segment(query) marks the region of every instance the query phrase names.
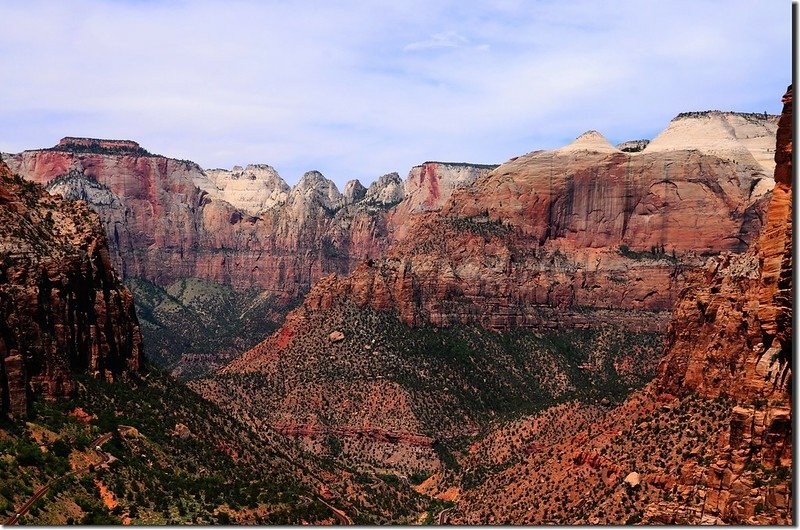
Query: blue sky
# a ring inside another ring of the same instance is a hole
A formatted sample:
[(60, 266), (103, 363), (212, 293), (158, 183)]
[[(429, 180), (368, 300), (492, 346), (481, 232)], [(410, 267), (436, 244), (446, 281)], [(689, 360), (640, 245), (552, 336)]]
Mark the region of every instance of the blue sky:
[(614, 142), (655, 136), (679, 111), (712, 109), (779, 113), (781, 95), (791, 80), (791, 4), (788, 0), (486, 1), (196, 1), (3, 1), (0, 17), (0, 66), (4, 75), (0, 88), (0, 150), (7, 152), (52, 145), (67, 135), (134, 139), (153, 152), (196, 161), (206, 168), (268, 162), (291, 184), (306, 170), (318, 169), (341, 186), (352, 177), (367, 183), (386, 172), (397, 171), (404, 176), (411, 166), (429, 160), (498, 163), (535, 149), (562, 146), (587, 129), (597, 129)]

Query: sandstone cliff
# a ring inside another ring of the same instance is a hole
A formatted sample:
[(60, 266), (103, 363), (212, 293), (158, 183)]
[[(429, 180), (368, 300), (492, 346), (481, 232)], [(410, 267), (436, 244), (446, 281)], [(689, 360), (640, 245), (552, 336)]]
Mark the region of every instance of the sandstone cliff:
[[(383, 176), (366, 190), (357, 182), (349, 184), (344, 194), (318, 172), (309, 172), (291, 189), (269, 165), (204, 171), (194, 163), (152, 155), (133, 142), (66, 138), (55, 147), (7, 156), (11, 169), (70, 198), (85, 198), (101, 215), (109, 237), (112, 260), (124, 277), (144, 278), (164, 287), (188, 277), (203, 278), (241, 290), (253, 287), (268, 290), (290, 300), (305, 292), (316, 280), (331, 273), (346, 277), (360, 262), (390, 256), (389, 269), (400, 265), (432, 296), (442, 292), (461, 293), (475, 304), (465, 312), (488, 311), (481, 299), (512, 290), (519, 293), (494, 300), (501, 327), (541, 321), (517, 306), (546, 305), (666, 309), (670, 307), (684, 267), (699, 264), (696, 254), (745, 249), (760, 226), (765, 199), (758, 199), (772, 184), (743, 142), (762, 142), (773, 130), (770, 119), (721, 113), (725, 125), (706, 130), (691, 117), (673, 120), (690, 126), (671, 126), (660, 141), (640, 152), (623, 153), (593, 130), (560, 150), (525, 154), (498, 167), (432, 161), (413, 168), (404, 183), (396, 173)], [(453, 310), (438, 310), (423, 300), (415, 310), (443, 323), (470, 318)], [(706, 151), (689, 150), (695, 130), (711, 132)], [(416, 256), (411, 264), (395, 256)], [(699, 211), (715, 216), (712, 224)], [(491, 278), (485, 286), (475, 279)]]
[(780, 119), (775, 156), (775, 185), (768, 208), (765, 225), (757, 241), (749, 251), (741, 255), (724, 255), (709, 261), (682, 293), (669, 329), (670, 348), (660, 368), (659, 386), (665, 393), (690, 390), (713, 396), (721, 393), (768, 398), (786, 395), (790, 384), (791, 320), (792, 220), (791, 184), (792, 175), (791, 144), (792, 92), (790, 87), (783, 99), (784, 111)]
[[(332, 182), (316, 171), (306, 173), (295, 187), (289, 187), (271, 166), (253, 165), (225, 170), (203, 170), (192, 162), (172, 159), (149, 153), (134, 142), (65, 137), (56, 147), (5, 156), (13, 171), (70, 199), (84, 199), (100, 214), (109, 238), (112, 261), (125, 278), (144, 278), (164, 287), (191, 276), (206, 279), (241, 290), (253, 287), (271, 291), (289, 300), (305, 292), (315, 279), (332, 272), (347, 274), (361, 259), (379, 257), (392, 236), (388, 223), (389, 210), (405, 197), (404, 185), (396, 173), (381, 177), (367, 189), (354, 182), (343, 196)], [(452, 164), (434, 171), (443, 189), (450, 190), (458, 183), (469, 179), (470, 165)], [(441, 196), (426, 202), (431, 207), (441, 207)]]
[[(774, 522), (759, 518), (759, 511), (790, 513), (787, 483), (779, 482), (764, 495), (753, 477), (744, 472), (759, 467), (772, 473), (792, 466), (792, 200), (792, 157), (793, 95), (791, 85), (783, 98), (784, 107), (779, 121), (775, 154), (775, 187), (769, 204), (766, 224), (755, 246), (743, 256), (726, 256), (720, 261), (711, 261), (704, 272), (698, 275), (683, 293), (670, 324), (668, 348), (656, 379), (658, 391), (681, 395), (692, 392), (711, 397), (722, 395), (737, 400), (724, 441), (719, 443), (717, 461), (709, 474), (697, 482), (715, 492), (706, 499), (702, 512), (725, 522)], [(695, 521), (698, 514), (684, 507), (667, 505), (652, 506), (647, 515), (655, 522), (672, 522), (677, 518)]]
[(249, 165), (245, 168), (236, 165), (232, 170), (216, 169), (208, 170), (195, 176), (193, 181), (198, 187), (212, 196), (218, 198), (236, 206), (239, 210), (252, 216), (256, 216), (263, 211), (283, 204), (287, 201), (290, 190), (289, 186), (271, 166), (265, 165)]
[[(461, 525), (491, 522), (621, 524), (789, 524), (793, 523), (792, 470), (793, 463), (791, 374), (791, 263), (792, 88), (788, 88), (777, 134), (775, 185), (762, 232), (745, 254), (727, 253), (707, 259), (705, 267), (690, 273), (672, 314), (664, 356), (652, 383), (609, 411), (577, 403), (566, 409), (553, 409), (501, 426), (473, 444), (461, 463), (467, 470), (457, 483), (464, 489), (450, 520)], [(496, 471), (487, 474), (487, 461)], [(439, 489), (450, 484), (444, 479)]]
[[(569, 145), (554, 151), (539, 151), (513, 159), (478, 177), (469, 185), (452, 187), (449, 198), (435, 211), (424, 211), (437, 186), (416, 187), (388, 218), (395, 237), (380, 260), (364, 261), (348, 277), (330, 276), (317, 283), (305, 299), (308, 308), (326, 308), (345, 298), (359, 305), (396, 311), (407, 324), (429, 321), (437, 325), (477, 322), (491, 329), (547, 326), (580, 322), (579, 308), (664, 311), (670, 310), (684, 281), (684, 273), (703, 264), (706, 256), (725, 251), (741, 252), (747, 249), (761, 227), (766, 198), (754, 191), (771, 183), (759, 167), (689, 149), (626, 153), (615, 148), (596, 131), (589, 131)], [(431, 170), (425, 169), (407, 182), (431, 182)], [(660, 326), (657, 317), (649, 319), (653, 330)], [(634, 312), (623, 318), (638, 319)], [(557, 318), (551, 308), (559, 308)]]
[(33, 394), (49, 397), (64, 395), (72, 390), (72, 372), (86, 372), (109, 381), (139, 370), (143, 361), (139, 328), (131, 295), (122, 285), (111, 264), (105, 235), (97, 215), (82, 202), (67, 202), (51, 196), (39, 186), (14, 176), (6, 165), (0, 160), (0, 395), (3, 413), (23, 414)]

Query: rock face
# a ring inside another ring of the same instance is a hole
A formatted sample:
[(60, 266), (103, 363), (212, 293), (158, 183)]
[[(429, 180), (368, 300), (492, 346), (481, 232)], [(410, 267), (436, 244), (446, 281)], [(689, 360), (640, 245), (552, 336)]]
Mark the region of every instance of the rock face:
[(263, 211), (284, 204), (288, 198), (290, 188), (272, 167), (267, 165), (248, 165), (244, 169), (237, 165), (231, 170), (218, 169), (206, 170), (203, 175), (195, 177), (194, 182), (199, 188), (208, 193), (211, 197), (225, 201), (247, 214), (256, 216)]
[[(87, 140), (71, 150), (75, 143), (64, 141), (55, 149), (32, 151), (6, 157), (11, 168), (27, 179), (51, 186), (52, 191), (73, 198), (86, 198), (100, 214), (108, 234), (113, 262), (125, 277), (143, 278), (163, 286), (191, 277), (203, 278), (239, 289), (255, 287), (275, 292), (290, 300), (307, 289), (312, 280), (329, 272), (347, 273), (350, 252), (362, 259), (380, 251), (382, 238), (380, 219), (386, 212), (363, 212), (357, 209), (337, 217), (345, 202), (335, 185), (317, 172), (310, 172), (291, 190), (268, 165), (205, 172), (196, 164), (141, 152), (84, 150), (83, 143), (94, 145), (94, 141)], [(364, 243), (365, 247), (351, 250), (350, 246)]]
[[(658, 309), (670, 308), (685, 267), (700, 264), (697, 254), (745, 249), (761, 224), (766, 192), (773, 183), (752, 155), (774, 128), (770, 118), (719, 112), (712, 121), (726, 124), (709, 128), (694, 124), (699, 118), (677, 118), (645, 151), (624, 154), (593, 130), (560, 150), (525, 154), (498, 167), (456, 163), (428, 162), (412, 168), (404, 183), (395, 172), (382, 176), (366, 190), (355, 180), (343, 192), (317, 171), (308, 172), (291, 189), (269, 165), (205, 171), (193, 163), (150, 154), (134, 142), (65, 138), (55, 147), (7, 156), (12, 170), (67, 197), (86, 199), (100, 214), (108, 235), (112, 261), (125, 278), (142, 278), (164, 287), (193, 276), (240, 289), (259, 288), (291, 300), (305, 293), (316, 280), (330, 274), (346, 276), (365, 260), (378, 260), (389, 253), (388, 269), (402, 266), (406, 284), (426, 285), (420, 307), (442, 323), (469, 318), (448, 309), (438, 310), (423, 299), (447, 291), (474, 301), (465, 314), (496, 309), (499, 327), (535, 321), (518, 305), (607, 306)], [(707, 136), (702, 150), (692, 150), (697, 130)]]
[(358, 179), (347, 181), (343, 194), (345, 198), (345, 204), (348, 205), (361, 201), (366, 194), (367, 190)]
[[(711, 261), (682, 294), (670, 325), (669, 345), (656, 382), (660, 391), (678, 394), (692, 392), (709, 397), (722, 395), (734, 398), (740, 404), (732, 409), (726, 444), (720, 441), (717, 463), (710, 474), (698, 482), (713, 492), (705, 500), (704, 515), (728, 523), (783, 523), (791, 520), (775, 519), (773, 514), (792, 514), (787, 487), (788, 477), (765, 495), (750, 494), (759, 485), (744, 471), (759, 466), (766, 471), (779, 474), (792, 466), (792, 235), (792, 151), (793, 93), (791, 85), (783, 98), (784, 107), (779, 121), (775, 154), (775, 187), (769, 204), (766, 223), (756, 245), (743, 255)], [(655, 505), (648, 513), (652, 522), (672, 522), (677, 511)], [(692, 522), (691, 514), (682, 506), (676, 514)]]
[(672, 393), (689, 390), (712, 396), (723, 393), (768, 397), (786, 394), (790, 383), (791, 319), (792, 224), (791, 181), (792, 170), (791, 153), (792, 87), (784, 97), (784, 111), (780, 119), (775, 156), (775, 184), (767, 212), (765, 225), (756, 243), (747, 253), (737, 256), (725, 255), (710, 260), (681, 294), (669, 332), (671, 347), (660, 369), (660, 389)]
[[(793, 524), (792, 474), (793, 450), (791, 381), (792, 283), (792, 87), (786, 93), (777, 136), (775, 184), (761, 234), (744, 254), (725, 253), (708, 259), (705, 267), (689, 273), (670, 320), (666, 349), (655, 380), (614, 409), (600, 413), (591, 406), (576, 406), (570, 415), (555, 408), (500, 428), (474, 444), (462, 467), (485, 466), (487, 455), (500, 471), (464, 492), (452, 514), (454, 524), (478, 524), (499, 513), (512, 524), (574, 523), (597, 524)], [(638, 475), (638, 487), (632, 488), (632, 476)], [(543, 426), (560, 425), (550, 432)]]
[(621, 143), (616, 145), (616, 148), (624, 152), (637, 152), (641, 151), (646, 148), (651, 141), (647, 139), (641, 139), (639, 140), (632, 140)]
[(427, 162), (411, 169), (405, 184), (406, 207), (409, 212), (435, 211), (440, 209), (456, 189), (469, 186), (498, 166), (437, 162)]
[(585, 151), (599, 153), (614, 153), (620, 151), (611, 144), (602, 134), (595, 130), (591, 130), (582, 134), (571, 143), (557, 150), (558, 153), (568, 153)]
[(136, 142), (128, 140), (117, 140), (86, 138), (65, 137), (59, 141), (57, 145), (52, 150), (68, 151), (75, 152), (102, 152), (110, 154), (117, 153), (140, 154), (144, 155), (149, 154)]
[(364, 197), (364, 201), (368, 203), (384, 207), (391, 207), (401, 202), (404, 198), (403, 182), (397, 173), (390, 173), (380, 177), (368, 188)]
[[(407, 213), (420, 208), (436, 208), (433, 179), (439, 169), (422, 167), (408, 182), (417, 185), (389, 218), (395, 237), (381, 260), (364, 261), (347, 277), (331, 276), (319, 281), (304, 300), (308, 308), (328, 308), (344, 298), (377, 309), (397, 311), (403, 321), (413, 326), (426, 321), (439, 326), (475, 322), (494, 330), (575, 323), (568, 308), (664, 311), (671, 309), (687, 272), (705, 263), (705, 255), (745, 251), (760, 229), (765, 199), (753, 192), (766, 179), (760, 169), (693, 150), (623, 153), (612, 146), (598, 133), (590, 131), (562, 150), (535, 152), (510, 161), (481, 176), (468, 186), (454, 187), (438, 211)], [(638, 318), (634, 312), (625, 318)], [(657, 318), (650, 320), (657, 329)]]
[(646, 151), (651, 153), (674, 150), (695, 149), (703, 153), (716, 155), (722, 158), (739, 159), (741, 162), (760, 166), (766, 175), (771, 175), (775, 167), (775, 136), (777, 129), (778, 116), (764, 114), (711, 111), (682, 113), (672, 120), (668, 127), (647, 145)]
[[(140, 333), (131, 295), (122, 285), (111, 264), (105, 235), (97, 215), (82, 202), (68, 202), (52, 196), (39, 186), (14, 176), (4, 162), (0, 161), (0, 362), (0, 392), (3, 413), (23, 414), (33, 394), (55, 397), (71, 392), (73, 372), (86, 372), (110, 381), (137, 372), (143, 362)], [(91, 192), (108, 199), (105, 189), (93, 188)]]
[[(464, 164), (427, 164), (425, 185), (403, 183), (395, 172), (381, 177), (367, 189), (353, 180), (341, 194), (334, 183), (315, 170), (309, 172), (291, 189), (269, 165), (252, 165), (225, 170), (203, 170), (193, 163), (150, 154), (133, 142), (66, 138), (55, 147), (6, 156), (9, 167), (27, 179), (50, 186), (52, 191), (70, 198), (85, 198), (100, 214), (109, 237), (112, 261), (124, 277), (143, 278), (165, 287), (184, 278), (198, 277), (239, 289), (256, 288), (268, 290), (290, 300), (305, 292), (314, 280), (332, 272), (346, 275), (360, 260), (379, 257), (412, 207), (396, 217), (391, 210), (404, 200), (406, 186), (414, 190), (412, 204), (425, 203), (425, 209), (438, 209), (454, 188), (471, 183), (488, 169)], [(429, 198), (428, 185), (442, 190)]]

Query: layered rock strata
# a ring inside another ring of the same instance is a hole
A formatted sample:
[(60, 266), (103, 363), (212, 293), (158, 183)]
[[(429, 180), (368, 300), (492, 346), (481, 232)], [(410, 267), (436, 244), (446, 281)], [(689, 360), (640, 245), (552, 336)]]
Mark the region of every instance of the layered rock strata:
[(621, 406), (599, 413), (594, 407), (576, 405), (568, 416), (555, 409), (501, 427), (473, 445), (461, 465), (479, 470), (488, 456), (499, 471), (483, 477), (477, 487), (465, 488), (450, 519), (457, 524), (476, 524), (482, 522), (624, 524), (793, 524), (792, 469), (793, 459), (791, 337), (792, 297), (792, 88), (783, 98), (784, 107), (777, 134), (775, 183), (762, 232), (745, 254), (725, 253), (708, 259), (704, 267), (689, 273), (670, 320), (666, 349), (655, 379), (644, 390), (634, 393)]
[[(404, 184), (395, 172), (381, 177), (367, 189), (355, 180), (342, 195), (334, 183), (315, 170), (305, 174), (295, 187), (289, 187), (271, 166), (261, 165), (204, 171), (194, 163), (150, 154), (134, 142), (65, 138), (55, 148), (30, 151), (5, 157), (13, 170), (28, 179), (48, 186), (51, 191), (69, 199), (84, 199), (99, 212), (108, 234), (112, 260), (124, 277), (144, 278), (164, 287), (182, 278), (197, 277), (232, 286), (236, 289), (258, 288), (279, 293), (289, 301), (305, 291), (315, 279), (332, 272), (346, 274), (362, 259), (379, 257), (392, 237), (388, 222), (390, 210), (405, 198)], [(469, 182), (482, 170), (465, 164), (433, 165), (434, 184), (448, 190)], [(426, 209), (440, 209), (444, 196), (425, 198)]]
[[(759, 229), (772, 181), (761, 166), (762, 143), (774, 130), (773, 118), (727, 113), (702, 113), (678, 118), (642, 151), (624, 152), (611, 145), (599, 132), (590, 131), (559, 150), (533, 152), (497, 167), (432, 161), (413, 168), (404, 183), (395, 172), (381, 177), (368, 188), (353, 180), (342, 193), (319, 172), (308, 172), (295, 187), (289, 187), (269, 165), (205, 171), (195, 164), (150, 154), (132, 142), (66, 138), (55, 148), (10, 155), (9, 164), (26, 178), (49, 185), (53, 192), (90, 201), (107, 226), (113, 262), (125, 277), (141, 277), (163, 286), (188, 277), (203, 278), (241, 290), (254, 287), (277, 293), (288, 301), (304, 294), (315, 281), (332, 273), (341, 279), (370, 259), (381, 271), (379, 279), (353, 278), (353, 284), (381, 282), (407, 290), (392, 295), (409, 322), (422, 317), (441, 324), (472, 319), (472, 314), (493, 315), (489, 327), (502, 328), (550, 320), (531, 313), (530, 307), (669, 309), (683, 280), (683, 271), (703, 263), (703, 254), (745, 250)], [(701, 150), (692, 142), (699, 133), (706, 135)], [(387, 306), (378, 296), (374, 307)]]
[[(415, 195), (409, 194), (390, 219), (399, 227), (382, 260), (363, 261), (349, 276), (330, 276), (321, 280), (306, 297), (306, 307), (326, 309), (345, 297), (359, 305), (396, 311), (404, 322), (413, 325), (428, 321), (438, 325), (475, 322), (496, 330), (518, 327), (539, 327), (560, 319), (567, 324), (566, 309), (669, 311), (683, 283), (686, 271), (702, 265), (708, 256), (725, 251), (744, 252), (760, 230), (766, 198), (753, 192), (766, 179), (760, 169), (692, 150), (625, 153), (613, 147), (598, 133), (592, 130), (560, 150), (535, 152), (509, 161), (467, 185), (453, 190), (438, 212), (419, 212), (396, 224), (397, 216), (412, 205)], [(559, 307), (557, 319), (547, 313)]]
[[(792, 408), (792, 165), (793, 91), (791, 85), (783, 98), (783, 111), (779, 120), (775, 153), (775, 185), (769, 205), (766, 223), (756, 245), (742, 256), (726, 256), (721, 260), (712, 260), (685, 290), (675, 311), (669, 333), (670, 346), (659, 370), (658, 391), (679, 394), (693, 392), (706, 397), (726, 396), (736, 400), (727, 431), (718, 446), (717, 460), (709, 473), (697, 482), (709, 491), (700, 514), (683, 506), (659, 504), (648, 509), (649, 521), (664, 523), (676, 522), (785, 523), (792, 520), (776, 520), (773, 514), (791, 514), (790, 478), (783, 472), (791, 469), (793, 461)], [(765, 491), (749, 472), (757, 469), (777, 477)], [(683, 481), (686, 487), (693, 481)]]

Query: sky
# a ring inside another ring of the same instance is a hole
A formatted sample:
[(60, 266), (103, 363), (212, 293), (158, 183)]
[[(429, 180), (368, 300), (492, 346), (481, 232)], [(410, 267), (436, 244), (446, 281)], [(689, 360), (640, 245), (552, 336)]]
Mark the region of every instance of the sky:
[(393, 170), (404, 176), (412, 166), (428, 160), (498, 163), (533, 150), (563, 146), (586, 130), (597, 129), (613, 143), (656, 136), (678, 112), (710, 109), (780, 113), (780, 97), (791, 80), (791, 4), (789, 0), (639, 0), (635, 1), (503, 0), (301, 1), (3, 0), (0, 15), (0, 152), (53, 146), (64, 135), (135, 140), (151, 152), (194, 161), (206, 168), (262, 163), (271, 164), (291, 185), (307, 170), (317, 169), (340, 185), (355, 177), (366, 184)]

